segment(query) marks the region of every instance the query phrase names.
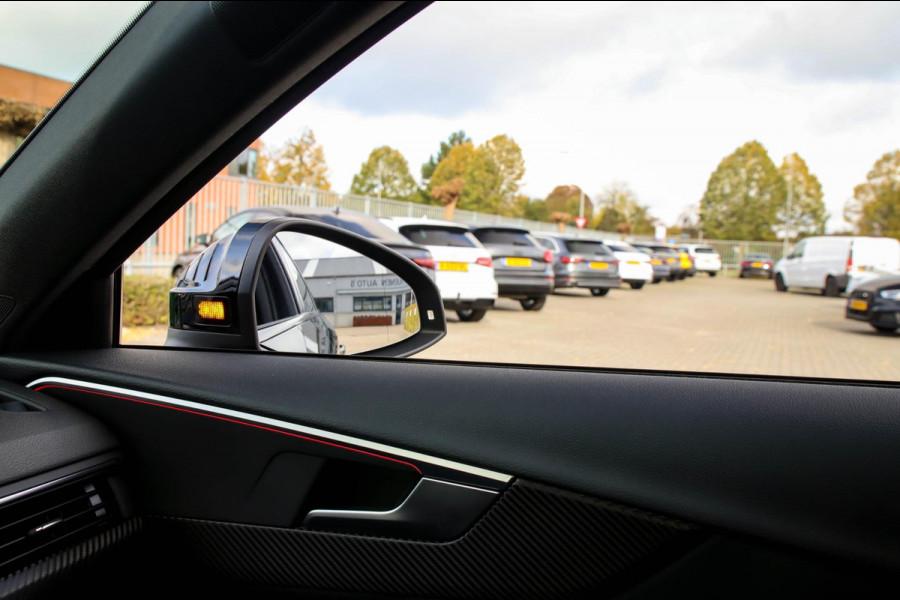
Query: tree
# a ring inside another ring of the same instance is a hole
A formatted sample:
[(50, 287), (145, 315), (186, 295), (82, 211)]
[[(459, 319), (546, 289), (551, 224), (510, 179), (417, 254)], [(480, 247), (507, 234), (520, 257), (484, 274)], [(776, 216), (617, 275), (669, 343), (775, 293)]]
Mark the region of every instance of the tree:
[(456, 177), (447, 182), (446, 184), (434, 187), (431, 192), (433, 198), (445, 207), (445, 220), (452, 221), (455, 209), (463, 192), (464, 184), (462, 178)]
[(439, 150), (437, 154), (431, 156), (427, 162), (422, 165), (421, 171), (423, 187), (430, 189), (430, 180), (437, 166), (442, 160), (446, 158), (452, 148), (465, 143), (471, 143), (471, 139), (461, 130), (450, 134), (447, 142), (441, 142)]
[(823, 235), (828, 217), (823, 199), (822, 187), (816, 176), (810, 172), (806, 163), (796, 152), (785, 157), (779, 171), (791, 193), (791, 206), (789, 223), (787, 223), (787, 202), (778, 208), (777, 217), (780, 229), (784, 231), (789, 227), (788, 235), (797, 238), (797, 234), (808, 235)]
[(844, 213), (845, 219), (853, 224), (860, 235), (886, 236), (895, 238), (900, 237), (900, 149), (881, 156), (868, 173), (865, 183), (858, 185), (854, 188), (854, 198), (846, 205)]
[[(573, 185), (561, 185), (555, 187), (547, 197), (545, 201), (548, 212), (566, 212), (575, 215), (579, 215), (581, 206), (582, 194), (582, 190), (579, 186)], [(584, 198), (584, 215), (589, 218), (593, 215), (593, 205), (589, 197), (585, 193)]]
[[(284, 183), (297, 186), (306, 185), (329, 191), (331, 186), (328, 177), (328, 167), (324, 157), (324, 151), (321, 145), (317, 144), (312, 130), (307, 128), (302, 133), (300, 137), (291, 139), (281, 148), (266, 156), (260, 163), (261, 179), (278, 183)], [(262, 165), (266, 165), (267, 169), (263, 178)]]
[(597, 196), (597, 204), (602, 209), (601, 217), (595, 227), (600, 230), (624, 233), (644, 234), (653, 233), (655, 219), (649, 214), (649, 207), (640, 204), (636, 195), (625, 182), (617, 181), (610, 184), (601, 192)]
[(599, 218), (592, 222), (591, 227), (594, 229), (607, 232), (615, 232), (620, 224), (627, 222), (627, 219), (613, 207), (605, 207), (600, 209), (599, 214)]
[(550, 222), (550, 212), (544, 199), (530, 198), (523, 195), (518, 195), (515, 200), (513, 214), (510, 216), (520, 217), (529, 220)]
[(498, 135), (476, 149), (470, 140), (451, 147), (447, 153), (434, 170), (428, 184), (431, 191), (457, 177), (463, 179), (464, 187), (459, 203), (460, 208), (495, 214), (514, 215), (518, 208), (516, 196), (525, 169), (521, 149), (514, 140), (505, 135)]
[(760, 240), (773, 240), (778, 223), (777, 212), (786, 203), (786, 188), (784, 180), (769, 157), (765, 148), (758, 141), (750, 141), (723, 159), (710, 177), (706, 191), (701, 201), (700, 209), (703, 232), (707, 237), (721, 239)]
[(482, 150), (487, 158), (496, 166), (494, 172), (497, 178), (495, 183), (496, 188), (490, 191), (497, 196), (502, 207), (513, 207), (515, 196), (519, 189), (521, 180), (524, 176), (525, 172), (524, 158), (521, 149), (515, 141), (502, 133), (489, 140), (482, 146)]
[(564, 233), (566, 224), (573, 220), (573, 214), (566, 212), (559, 211), (557, 212), (553, 212), (550, 216), (550, 221), (557, 224), (559, 233)]
[(351, 194), (370, 195), (401, 200), (419, 200), (414, 196), (417, 189), (416, 183), (410, 173), (407, 161), (399, 151), (387, 146), (383, 146), (372, 150), (366, 162), (362, 164), (360, 172), (354, 176), (350, 190)]

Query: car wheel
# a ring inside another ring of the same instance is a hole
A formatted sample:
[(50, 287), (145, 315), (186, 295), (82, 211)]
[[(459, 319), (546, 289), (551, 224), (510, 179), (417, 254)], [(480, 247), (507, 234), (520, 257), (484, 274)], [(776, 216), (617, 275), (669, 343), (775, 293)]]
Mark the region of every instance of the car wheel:
[(676, 276), (674, 275), (669, 275), (667, 278), (668, 281), (672, 282), (676, 280)]
[(718, 274), (715, 272), (710, 272), (708, 273), (710, 277), (714, 277)]
[(530, 297), (519, 301), (522, 307), (525, 311), (538, 311), (542, 309), (546, 301), (546, 297), (545, 296), (541, 297)]
[(630, 282), (630, 287), (635, 290), (640, 290), (644, 286), (644, 282)]
[[(594, 296), (604, 296), (608, 294), (610, 288), (591, 288), (591, 294)], [(631, 284), (633, 288), (635, 284)], [(638, 287), (634, 289), (639, 289)]]
[(172, 269), (172, 277), (177, 280), (181, 279), (184, 272), (184, 267), (180, 265), (177, 266)]
[(787, 287), (784, 282), (782, 274), (778, 272), (775, 276), (774, 282), (776, 290), (780, 292), (786, 292), (788, 288)]
[(678, 277), (679, 280), (683, 280), (686, 278), (687, 274), (685, 273), (681, 273)]
[(742, 270), (739, 274), (739, 278), (745, 278), (745, 272), (743, 271)]
[(663, 278), (654, 278), (652, 281), (653, 284), (657, 284), (661, 283), (662, 279)]
[(825, 287), (823, 291), (823, 295), (827, 297), (836, 297), (840, 296), (841, 291), (838, 286), (837, 281), (834, 277), (829, 276), (826, 280)]
[(894, 326), (887, 326), (883, 325), (871, 324), (873, 328), (874, 328), (880, 332), (885, 333), (892, 333), (897, 331), (898, 327)]
[(460, 321), (469, 322), (476, 322), (481, 320), (485, 315), (487, 311), (484, 309), (460, 309), (455, 311)]

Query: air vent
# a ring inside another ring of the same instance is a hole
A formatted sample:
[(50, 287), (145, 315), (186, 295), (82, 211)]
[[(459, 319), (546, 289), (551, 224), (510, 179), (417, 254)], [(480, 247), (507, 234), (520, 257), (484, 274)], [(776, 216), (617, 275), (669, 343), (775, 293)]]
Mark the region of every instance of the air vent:
[(103, 526), (119, 515), (118, 507), (106, 475), (96, 474), (87, 478), (53, 487), (7, 503), (0, 504), (0, 576), (33, 559), (40, 558), (56, 546), (73, 542)]

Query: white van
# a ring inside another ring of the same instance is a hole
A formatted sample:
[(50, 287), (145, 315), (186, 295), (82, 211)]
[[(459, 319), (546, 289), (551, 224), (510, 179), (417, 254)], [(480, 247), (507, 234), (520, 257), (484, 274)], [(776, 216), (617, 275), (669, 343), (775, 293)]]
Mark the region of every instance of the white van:
[(849, 292), (862, 282), (884, 276), (900, 274), (900, 243), (897, 239), (849, 236), (836, 237), (809, 237), (799, 242), (788, 256), (777, 262), (774, 268), (775, 287), (779, 291), (785, 291), (790, 287), (812, 288), (821, 290), (825, 296), (837, 296), (845, 291)]
[(711, 246), (698, 244), (685, 244), (680, 247), (688, 252), (694, 265), (696, 272), (704, 272), (709, 274), (713, 278), (722, 268), (721, 258), (717, 251)]

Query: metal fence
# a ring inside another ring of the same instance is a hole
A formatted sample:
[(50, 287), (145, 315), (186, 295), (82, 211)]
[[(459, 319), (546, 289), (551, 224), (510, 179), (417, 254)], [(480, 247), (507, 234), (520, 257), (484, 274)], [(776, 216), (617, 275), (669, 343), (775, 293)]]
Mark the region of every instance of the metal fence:
[[(305, 206), (338, 207), (360, 212), (381, 218), (394, 217), (444, 218), (444, 207), (340, 193), (308, 187), (269, 183), (242, 177), (216, 176), (183, 206), (131, 256), (124, 266), (126, 274), (139, 273), (162, 275), (170, 274), (178, 254), (194, 245), (198, 235), (209, 233), (238, 211), (255, 206)], [(724, 269), (736, 269), (744, 255), (752, 252), (768, 253), (776, 260), (781, 257), (782, 247), (781, 242), (760, 242), (678, 239), (678, 243), (703, 243), (714, 247), (722, 257)], [(555, 232), (559, 230), (556, 224), (513, 217), (501, 216), (456, 209), (453, 220), (462, 223), (501, 224), (521, 227), (537, 232)], [(621, 239), (621, 234), (588, 229), (580, 230), (568, 224), (564, 229), (565, 233), (591, 239)], [(635, 240), (651, 240), (653, 236), (630, 236)]]

